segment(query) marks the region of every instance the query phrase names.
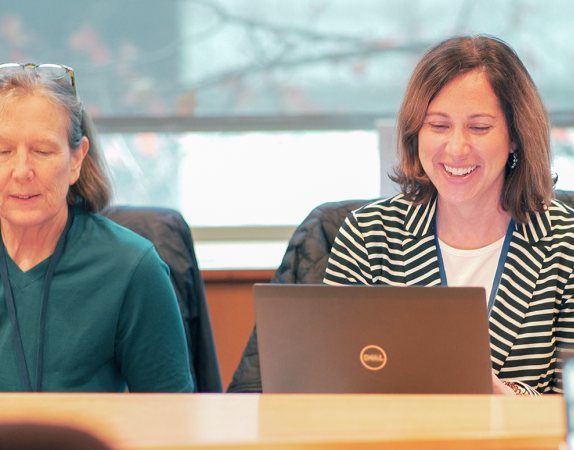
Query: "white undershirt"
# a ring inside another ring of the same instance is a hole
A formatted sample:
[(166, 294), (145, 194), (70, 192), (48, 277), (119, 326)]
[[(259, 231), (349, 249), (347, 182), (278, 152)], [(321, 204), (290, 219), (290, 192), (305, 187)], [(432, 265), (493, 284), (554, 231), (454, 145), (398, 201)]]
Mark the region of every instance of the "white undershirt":
[(486, 298), (488, 302), (497, 268), (505, 237), (502, 238), (491, 244), (482, 248), (470, 250), (462, 250), (451, 247), (439, 239), (438, 239), (442, 256), (448, 286), (459, 286), (484, 287), (486, 291)]

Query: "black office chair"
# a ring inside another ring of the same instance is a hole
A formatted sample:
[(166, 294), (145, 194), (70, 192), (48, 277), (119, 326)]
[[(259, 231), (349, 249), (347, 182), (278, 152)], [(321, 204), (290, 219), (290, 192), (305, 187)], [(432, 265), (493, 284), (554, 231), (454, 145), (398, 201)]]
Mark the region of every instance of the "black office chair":
[(203, 280), (198, 265), (194, 249), (193, 241), (189, 227), (179, 212), (165, 208), (121, 206), (117, 206), (104, 211), (102, 215), (148, 239), (153, 243), (160, 256), (170, 269), (170, 275), (181, 311), (188, 344), (191, 370), (195, 388), (199, 392), (222, 392), (222, 384), (205, 294)]
[(566, 205), (572, 208), (574, 208), (574, 191), (564, 190), (556, 190), (555, 193), (556, 199), (560, 200), (561, 201)]
[(67, 426), (35, 423), (5, 423), (0, 425), (0, 448), (3, 450), (113, 450), (108, 445), (90, 433)]

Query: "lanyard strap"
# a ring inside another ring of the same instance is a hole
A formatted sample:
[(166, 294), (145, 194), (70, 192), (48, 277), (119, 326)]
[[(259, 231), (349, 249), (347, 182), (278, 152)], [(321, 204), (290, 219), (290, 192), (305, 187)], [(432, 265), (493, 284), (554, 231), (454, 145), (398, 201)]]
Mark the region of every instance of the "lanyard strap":
[[(487, 311), (490, 314), (498, 289), (506, 260), (515, 226), (515, 221), (511, 219), (507, 230), (502, 248), (498, 262), (497, 267), (490, 294)], [(435, 242), (439, 268), (439, 272), (442, 286), (447, 286), (447, 281), (442, 254), (436, 231), (436, 223), (435, 225)]]
[[(58, 260), (61, 255), (65, 241), (73, 220), (74, 214), (72, 209), (69, 209), (67, 221), (64, 229), (58, 240), (55, 250), (50, 260), (47, 271), (44, 283), (40, 313), (38, 340), (38, 345), (36, 375), (36, 392), (42, 391), (44, 337), (47, 303), (52, 280)], [(20, 375), (23, 385), (25, 391), (32, 392), (33, 390), (28, 370), (23, 347), (21, 335), (15, 309), (15, 305), (10, 284), (5, 253), (5, 247), (2, 239), (0, 237), (0, 275), (5, 297), (8, 313), (10, 317), (12, 327), (13, 337)]]

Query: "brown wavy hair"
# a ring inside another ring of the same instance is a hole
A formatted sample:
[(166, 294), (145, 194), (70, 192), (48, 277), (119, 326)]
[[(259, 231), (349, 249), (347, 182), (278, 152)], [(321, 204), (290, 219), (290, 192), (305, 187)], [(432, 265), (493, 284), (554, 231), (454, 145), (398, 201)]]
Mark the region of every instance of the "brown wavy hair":
[(418, 134), (422, 127), (428, 106), (440, 90), (450, 81), (459, 76), (475, 70), (481, 70), (487, 77), (505, 115), (510, 141), (516, 145), (518, 162), (514, 170), (507, 165), (500, 201), (501, 207), (510, 213), (517, 223), (527, 223), (531, 213), (544, 211), (553, 196), (554, 181), (550, 169), (550, 129), (547, 113), (537, 89), (528, 72), (514, 50), (502, 40), (486, 35), (472, 36), (459, 36), (448, 39), (431, 48), (422, 58), (412, 74), (399, 112), (397, 126), (397, 140), (400, 162), (390, 178), (399, 184), (405, 197), (416, 204), (427, 203), (436, 193), (436, 189), (424, 171), (418, 155)]
[(18, 101), (18, 97), (33, 95), (42, 96), (64, 111), (67, 116), (68, 124), (68, 143), (72, 154), (79, 149), (83, 136), (89, 140), (89, 150), (83, 161), (78, 180), (70, 186), (67, 196), (67, 204), (72, 205), (78, 205), (88, 211), (98, 213), (108, 206), (111, 196), (111, 187), (106, 163), (99, 144), (94, 126), (80, 99), (76, 95), (71, 85), (64, 80), (51, 80), (39, 77), (32, 70), (25, 70), (17, 74), (0, 78), (0, 99)]

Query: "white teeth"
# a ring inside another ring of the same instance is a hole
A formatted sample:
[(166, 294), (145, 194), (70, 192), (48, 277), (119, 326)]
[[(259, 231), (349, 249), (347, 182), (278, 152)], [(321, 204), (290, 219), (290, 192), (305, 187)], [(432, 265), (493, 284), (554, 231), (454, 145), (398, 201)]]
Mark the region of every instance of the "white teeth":
[(28, 199), (32, 197), (33, 196), (18, 196), (19, 199)]
[(445, 164), (444, 166), (446, 171), (453, 175), (458, 176), (462, 176), (470, 173), (475, 170), (477, 166), (474, 166), (466, 168), (455, 168), (448, 166)]

